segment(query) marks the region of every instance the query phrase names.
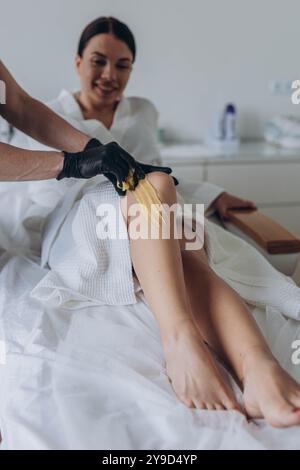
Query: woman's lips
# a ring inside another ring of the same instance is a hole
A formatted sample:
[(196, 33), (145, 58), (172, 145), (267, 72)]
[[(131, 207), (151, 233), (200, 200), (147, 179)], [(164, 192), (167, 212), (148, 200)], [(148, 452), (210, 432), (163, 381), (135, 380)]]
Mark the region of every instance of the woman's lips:
[(95, 86), (97, 90), (98, 90), (102, 93), (107, 94), (109, 94), (116, 90), (116, 88), (114, 87), (104, 87), (100, 85), (98, 85), (96, 84)]

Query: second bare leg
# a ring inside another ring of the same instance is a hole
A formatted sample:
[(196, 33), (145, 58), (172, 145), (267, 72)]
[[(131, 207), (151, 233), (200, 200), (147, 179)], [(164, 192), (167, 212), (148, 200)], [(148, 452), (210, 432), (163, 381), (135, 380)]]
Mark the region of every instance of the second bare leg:
[(300, 424), (300, 386), (286, 373), (281, 368), (272, 355), (267, 344), (247, 306), (241, 298), (232, 288), (216, 275), (209, 265), (204, 251), (185, 251), (182, 244), (182, 256), (187, 290), (194, 318), (204, 338), (226, 362), (230, 364), (243, 386), (244, 390), (245, 406), (249, 416), (254, 417), (265, 417), (272, 425), (282, 427)]

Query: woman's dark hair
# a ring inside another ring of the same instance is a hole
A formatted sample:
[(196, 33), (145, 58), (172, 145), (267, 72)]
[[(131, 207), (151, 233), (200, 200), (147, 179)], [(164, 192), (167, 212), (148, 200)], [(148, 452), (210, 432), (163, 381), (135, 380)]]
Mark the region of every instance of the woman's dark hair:
[(136, 46), (134, 37), (132, 33), (129, 28), (125, 24), (113, 17), (100, 17), (95, 20), (86, 26), (80, 38), (77, 53), (81, 58), (84, 50), (91, 38), (99, 34), (106, 33), (111, 33), (117, 38), (122, 41), (126, 43), (133, 55), (133, 62), (135, 61), (136, 53)]

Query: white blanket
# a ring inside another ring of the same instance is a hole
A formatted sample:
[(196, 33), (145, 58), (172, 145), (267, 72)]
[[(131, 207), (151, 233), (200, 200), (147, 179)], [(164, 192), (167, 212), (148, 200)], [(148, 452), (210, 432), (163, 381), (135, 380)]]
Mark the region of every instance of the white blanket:
[[(7, 350), (7, 365), (0, 367), (0, 410), (3, 440), (2, 449), (300, 449), (300, 427), (282, 430), (272, 428), (263, 421), (248, 422), (239, 412), (190, 410), (177, 400), (165, 373), (164, 360), (157, 324), (142, 294), (138, 293), (138, 303), (131, 306), (101, 306), (86, 308), (76, 312), (62, 309), (50, 309), (28, 297), (28, 293), (44, 273), (40, 267), (24, 259), (17, 257), (11, 259), (2, 272), (0, 278), (1, 318), (5, 326)], [(269, 335), (276, 324), (277, 346), (283, 356), (289, 356), (288, 344), (299, 331), (299, 323), (285, 320), (269, 308), (266, 315), (260, 308), (253, 308), (254, 315), (260, 318)], [(235, 385), (236, 394), (240, 395)]]
[[(263, 421), (248, 423), (238, 412), (213, 412), (188, 409), (177, 401), (165, 373), (163, 355), (157, 324), (141, 293), (137, 294), (137, 304), (127, 306), (94, 306), (73, 311), (49, 307), (28, 296), (48, 271), (20, 256), (10, 257), (7, 253), (2, 256), (3, 268), (0, 275), (0, 341), (5, 339), (7, 350), (6, 365), (0, 365), (0, 415), (4, 449), (188, 449), (281, 449), (300, 448), (300, 429), (274, 430)], [(210, 242), (216, 270), (237, 290), (242, 293), (261, 328), (274, 354), (288, 372), (300, 382), (300, 366), (291, 364), (292, 342), (300, 337), (300, 322), (281, 315), (295, 316), (299, 310), (299, 290), (290, 279), (278, 273), (249, 245), (218, 227), (214, 227), (215, 239)], [(30, 241), (31, 225), (19, 225)], [(38, 209), (25, 204), (25, 213), (38, 213)], [(6, 209), (7, 216), (12, 215), (13, 205)], [(285, 295), (290, 288), (292, 293), (288, 299)], [(30, 252), (31, 259), (36, 250)], [(275, 290), (273, 282), (278, 282)]]

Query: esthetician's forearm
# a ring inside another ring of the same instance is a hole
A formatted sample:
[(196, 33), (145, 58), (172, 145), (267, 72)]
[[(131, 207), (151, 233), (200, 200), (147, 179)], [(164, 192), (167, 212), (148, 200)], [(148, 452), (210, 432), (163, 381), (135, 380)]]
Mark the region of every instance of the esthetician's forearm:
[(31, 151), (25, 150), (5, 144), (0, 143), (0, 181), (20, 181), (41, 180), (55, 178), (59, 174), (63, 167), (64, 155), (59, 152), (49, 152)]
[(43, 104), (27, 95), (23, 96), (23, 106), (22, 119), (20, 123), (21, 130), (35, 139), (53, 148), (70, 152), (77, 152), (82, 151), (90, 139), (90, 137), (74, 128), (63, 119)]
[(10, 123), (14, 126), (35, 139), (48, 146), (53, 148), (70, 152), (77, 152), (82, 150), (89, 140), (88, 136), (74, 128), (42, 103), (28, 95), (18, 84), (2, 62), (0, 60), (0, 80), (4, 82), (6, 89), (5, 104), (0, 104), (0, 114)]
[(70, 152), (77, 152), (83, 150), (89, 139), (89, 137), (76, 129), (42, 103), (25, 94), (20, 97), (18, 104), (18, 111), (12, 110), (2, 114), (11, 124), (36, 140), (50, 147)]

